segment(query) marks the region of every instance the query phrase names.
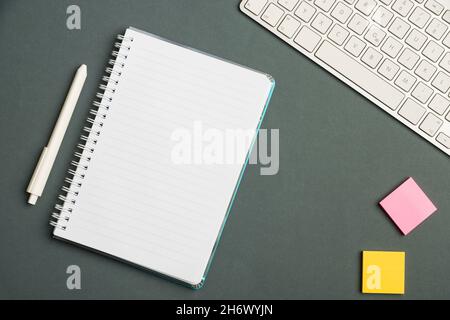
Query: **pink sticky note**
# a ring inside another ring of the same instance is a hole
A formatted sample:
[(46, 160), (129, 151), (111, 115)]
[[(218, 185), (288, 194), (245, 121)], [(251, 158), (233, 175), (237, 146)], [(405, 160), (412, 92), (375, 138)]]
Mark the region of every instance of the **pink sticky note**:
[(381, 207), (385, 210), (390, 217), (399, 228), (405, 236), (410, 232), (438, 209), (436, 208), (427, 196), (412, 178), (408, 178), (405, 182), (396, 189), (380, 202)]

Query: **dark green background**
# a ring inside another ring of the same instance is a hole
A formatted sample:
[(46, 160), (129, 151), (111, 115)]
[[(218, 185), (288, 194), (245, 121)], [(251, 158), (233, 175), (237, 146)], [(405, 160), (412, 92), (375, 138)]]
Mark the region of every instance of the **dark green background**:
[[(166, 298), (170, 299), (261, 298), (400, 298), (392, 296), (361, 295), (360, 290), (360, 251), (365, 250), (406, 250), (406, 294), (402, 298), (450, 298), (450, 159), (369, 102), (239, 12), (237, 0), (143, 0), (47, 1), (1, 0), (0, 5), (0, 132), (1, 136), (0, 221), (0, 298)], [(280, 172), (274, 176), (260, 176), (258, 166), (248, 166), (204, 288), (198, 291), (193, 291), (127, 265), (51, 238), (49, 218), (116, 36), (130, 25), (273, 75), (278, 83), (262, 127), (280, 129)], [(25, 190), (42, 148), (47, 142), (75, 70), (82, 63), (88, 64), (88, 77), (43, 196), (34, 207), (27, 205)], [(409, 176), (413, 176), (438, 206), (439, 211), (408, 236), (404, 237), (376, 204), (382, 197)], [(82, 272), (82, 290), (70, 292), (66, 287), (66, 267), (71, 264), (80, 265)], [(82, 29), (71, 31), (66, 28), (66, 7), (71, 4), (80, 5), (82, 13)]]

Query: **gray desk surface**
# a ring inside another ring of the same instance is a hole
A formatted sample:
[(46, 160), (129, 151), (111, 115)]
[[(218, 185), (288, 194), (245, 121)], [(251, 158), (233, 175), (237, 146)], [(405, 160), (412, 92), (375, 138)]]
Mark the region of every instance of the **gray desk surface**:
[[(450, 178), (450, 159), (353, 91), (250, 20), (238, 10), (238, 0), (145, 0), (121, 1), (1, 0), (0, 5), (0, 79), (1, 189), (0, 216), (0, 298), (166, 298), (170, 299), (259, 298), (346, 298), (367, 299), (387, 297), (360, 294), (360, 250), (406, 250), (406, 294), (402, 298), (450, 298), (450, 292)], [(274, 176), (260, 176), (258, 166), (248, 166), (204, 288), (195, 292), (127, 265), (74, 246), (52, 239), (48, 221), (73, 152), (111, 50), (115, 35), (130, 25), (272, 74), (278, 84), (263, 124), (263, 128), (280, 128), (280, 172)], [(84, 62), (89, 66), (88, 78), (43, 196), (35, 207), (26, 205), (25, 190), (41, 150), (47, 141), (76, 67)], [(404, 238), (377, 205), (379, 199), (409, 176), (413, 176), (439, 207), (439, 211), (408, 236)], [(80, 265), (82, 272), (82, 289), (77, 291), (66, 290), (66, 267), (72, 264)], [(82, 27), (78, 32), (66, 29), (66, 7), (78, 3), (82, 12)]]

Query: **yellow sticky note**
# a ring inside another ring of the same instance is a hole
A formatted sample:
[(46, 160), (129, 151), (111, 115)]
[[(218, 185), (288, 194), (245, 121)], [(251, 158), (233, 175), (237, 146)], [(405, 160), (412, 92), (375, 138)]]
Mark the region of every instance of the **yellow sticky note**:
[(405, 252), (377, 251), (363, 251), (362, 276), (362, 292), (365, 293), (393, 294), (404, 294), (405, 266)]

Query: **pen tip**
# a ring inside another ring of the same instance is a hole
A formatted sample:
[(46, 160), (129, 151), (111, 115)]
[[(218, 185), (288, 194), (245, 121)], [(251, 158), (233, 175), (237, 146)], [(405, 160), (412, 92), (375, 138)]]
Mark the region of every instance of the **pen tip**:
[(84, 64), (82, 64), (78, 69), (78, 71), (82, 71), (86, 73), (87, 73), (87, 66)]
[(38, 198), (38, 196), (31, 194), (30, 194), (28, 202), (30, 204), (35, 205)]

